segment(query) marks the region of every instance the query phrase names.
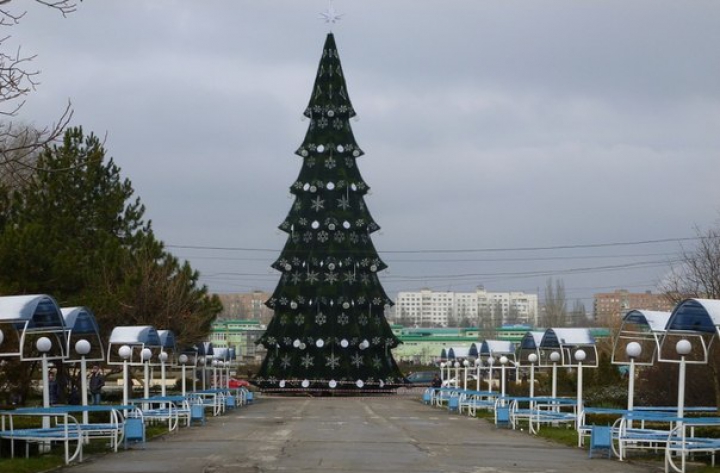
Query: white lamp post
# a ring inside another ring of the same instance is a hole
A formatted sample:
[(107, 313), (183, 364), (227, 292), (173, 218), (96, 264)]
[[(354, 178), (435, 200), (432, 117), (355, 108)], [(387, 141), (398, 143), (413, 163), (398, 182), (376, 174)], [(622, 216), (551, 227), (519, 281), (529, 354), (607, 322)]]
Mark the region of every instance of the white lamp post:
[(676, 343), (676, 351), (680, 356), (679, 374), (678, 383), (678, 402), (677, 417), (682, 419), (684, 415), (685, 379), (686, 365), (685, 357), (692, 351), (692, 345), (688, 340), (682, 339)]
[(132, 349), (127, 345), (122, 345), (118, 350), (118, 354), (123, 360), (123, 405), (128, 405), (129, 401), (129, 389), (130, 383), (129, 376), (128, 361), (132, 353)]
[(479, 357), (477, 358), (476, 358), (474, 362), (476, 369), (476, 389), (481, 392), (481, 373), (482, 361)]
[(488, 390), (489, 392), (493, 392), (493, 371), (494, 359), (491, 355), (487, 360), (488, 366), (489, 364), (488, 375), (488, 386), (489, 386)]
[(530, 375), (529, 396), (531, 399), (531, 408), (533, 403), (532, 399), (534, 398), (534, 380), (535, 364), (538, 360), (537, 354), (532, 353), (528, 356), (528, 360), (530, 364)]
[(634, 407), (634, 392), (635, 370), (635, 359), (641, 355), (642, 349), (641, 345), (637, 342), (629, 342), (626, 347), (626, 354), (630, 361), (628, 375), (628, 399), (627, 410), (632, 411)]
[(468, 372), (469, 362), (467, 359), (463, 360), (464, 375), (463, 388), (465, 390), (467, 390)]
[(217, 377), (217, 372), (218, 360), (212, 360), (211, 364), (212, 366), (213, 372), (212, 370), (213, 376), (212, 386), (213, 390), (218, 388)]
[(500, 360), (501, 368), (501, 396), (504, 398), (506, 395), (506, 366), (509, 360), (506, 356), (501, 356), (499, 362)]
[(556, 352), (552, 352), (550, 355), (550, 360), (553, 364), (552, 369), (552, 384), (551, 397), (556, 399), (557, 395), (557, 363), (560, 359), (560, 353)]
[(161, 363), (161, 396), (166, 396), (166, 363), (168, 359), (168, 355), (166, 351), (162, 351), (159, 355), (159, 359)]
[(186, 365), (188, 361), (188, 356), (182, 353), (178, 358), (178, 360), (181, 365), (181, 393), (183, 397), (186, 395)]
[[(202, 356), (198, 358), (198, 367), (202, 366), (201, 367), (200, 369), (202, 378), (202, 387), (203, 391), (206, 390), (206, 378), (205, 374), (206, 362), (206, 356)], [(195, 391), (195, 387), (194, 385), (194, 389)]]
[[(577, 372), (577, 396), (576, 415), (576, 419), (579, 419), (580, 414), (582, 410), (583, 384), (583, 370), (582, 363), (586, 358), (586, 353), (583, 349), (578, 349), (575, 353), (574, 357), (578, 363)], [(576, 428), (579, 428), (579, 422), (576, 421)]]
[[(46, 337), (41, 337), (36, 342), (36, 348), (42, 355), (42, 366), (41, 364), (42, 371), (43, 393), (43, 407), (48, 409), (50, 405), (49, 398), (49, 372), (47, 354), (52, 349), (52, 343), (50, 339)], [(43, 417), (43, 428), (49, 428), (50, 424), (50, 420), (49, 417)]]
[(441, 362), (440, 365), (440, 370), (441, 386), (444, 386), (445, 383), (444, 382), (446, 378), (445, 375), (445, 370), (446, 364), (445, 362)]
[(459, 388), (459, 373), (460, 363), (459, 361), (455, 361), (454, 363), (455, 371), (455, 388)]
[(144, 397), (147, 399), (150, 395), (150, 390), (149, 392), (150, 385), (149, 364), (152, 354), (151, 350), (148, 348), (143, 348), (141, 351), (141, 360), (144, 366)]
[[(91, 351), (91, 345), (86, 339), (81, 339), (76, 342), (75, 346), (75, 350), (81, 357), (80, 365), (81, 367), (81, 397), (83, 406), (88, 406), (87, 394), (87, 368), (86, 355)], [(83, 424), (88, 424), (89, 422), (87, 410), (82, 412)]]

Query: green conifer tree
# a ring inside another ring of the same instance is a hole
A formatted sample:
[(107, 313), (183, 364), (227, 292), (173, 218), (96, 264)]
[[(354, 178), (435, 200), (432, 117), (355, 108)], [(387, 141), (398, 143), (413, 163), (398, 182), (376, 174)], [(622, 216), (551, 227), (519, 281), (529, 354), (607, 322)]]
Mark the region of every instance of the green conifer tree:
[(274, 310), (274, 315), (259, 342), (268, 350), (255, 381), (264, 391), (352, 391), (390, 390), (402, 383), (402, 377), (390, 350), (399, 344), (384, 316), (385, 305), (392, 305), (377, 276), (386, 266), (376, 252), (370, 235), (379, 229), (366, 206), (364, 198), (369, 189), (356, 165), (356, 159), (364, 154), (355, 141), (349, 119), (356, 115), (347, 92), (345, 80), (333, 34), (329, 33), (326, 39), (309, 105), (303, 114), (311, 120), (304, 141), (296, 152), (303, 160), (299, 176), (290, 189), (295, 202), (280, 228), (289, 235), (281, 254), (272, 267), (283, 274), (267, 305)]

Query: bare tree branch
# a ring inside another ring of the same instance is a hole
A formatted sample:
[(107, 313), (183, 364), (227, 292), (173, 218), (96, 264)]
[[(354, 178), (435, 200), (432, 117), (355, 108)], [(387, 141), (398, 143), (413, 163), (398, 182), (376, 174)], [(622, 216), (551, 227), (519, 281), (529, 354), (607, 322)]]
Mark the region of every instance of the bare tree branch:
[[(25, 104), (26, 96), (36, 89), (39, 72), (29, 67), (37, 55), (24, 55), (20, 47), (11, 53), (5, 51), (10, 35), (0, 36), (0, 117), (6, 117), (9, 121), (0, 122), (0, 184), (14, 188), (20, 186), (30, 178), (34, 170), (37, 156), (41, 150), (59, 138), (72, 117), (70, 102), (55, 123), (43, 128), (34, 128), (11, 121)], [(0, 27), (11, 27), (17, 25), (25, 15), (25, 11), (18, 12), (12, 9), (13, 0), (0, 0)], [(75, 11), (78, 5), (74, 0), (34, 0), (38, 4), (56, 10), (64, 16)], [(27, 3), (14, 2), (25, 7)]]

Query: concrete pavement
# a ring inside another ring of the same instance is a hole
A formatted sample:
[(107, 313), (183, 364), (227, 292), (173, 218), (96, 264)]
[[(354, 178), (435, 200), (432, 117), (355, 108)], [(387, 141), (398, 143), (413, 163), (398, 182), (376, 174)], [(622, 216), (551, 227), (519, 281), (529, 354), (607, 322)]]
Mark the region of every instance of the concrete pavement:
[(74, 473), (244, 473), (270, 472), (437, 473), (507, 473), (511, 472), (560, 473), (590, 472), (643, 473), (662, 471), (662, 463), (651, 466), (598, 458), (589, 459), (586, 450), (561, 446), (523, 432), (497, 429), (489, 421), (456, 415), (422, 404), (418, 397), (394, 396), (357, 398), (259, 398), (255, 403), (217, 418), (210, 418), (206, 426), (194, 426), (149, 442), (144, 450), (138, 448), (89, 458), (85, 463), (69, 468)]

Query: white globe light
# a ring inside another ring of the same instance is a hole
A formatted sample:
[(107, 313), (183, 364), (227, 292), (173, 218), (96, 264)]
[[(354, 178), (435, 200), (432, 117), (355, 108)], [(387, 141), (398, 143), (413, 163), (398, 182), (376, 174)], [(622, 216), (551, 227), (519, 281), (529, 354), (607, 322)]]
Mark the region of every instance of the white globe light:
[(125, 360), (129, 359), (132, 353), (132, 349), (127, 345), (122, 345), (118, 350), (118, 355)]
[(466, 359), (464, 360), (463, 361), (463, 365), (464, 367), (468, 367), (470, 364), (470, 362)]
[(556, 363), (561, 360), (560, 359), (561, 357), (559, 352), (552, 352), (550, 355), (550, 360), (554, 363)]
[(188, 361), (188, 356), (184, 354), (181, 354), (178, 359), (178, 360), (180, 364), (185, 365)]
[(692, 348), (691, 344), (688, 340), (684, 339), (679, 341), (678, 341), (676, 345), (676, 350), (679, 355), (683, 356), (687, 355), (691, 352)]
[(278, 384), (280, 388), (284, 388), (286, 385), (286, 381), (284, 380), (280, 380)]
[(461, 367), (460, 366), (460, 365), (459, 361), (455, 361), (454, 363), (454, 367), (457, 368)]
[(528, 361), (532, 364), (536, 363), (538, 360), (538, 355), (534, 353), (531, 353), (528, 357)]
[(295, 339), (293, 342), (293, 346), (296, 348), (298, 348), (299, 347), (301, 342), (300, 341), (299, 339)]
[(75, 346), (75, 350), (78, 354), (82, 356), (86, 355), (90, 352), (91, 348), (91, 345), (88, 340), (82, 339), (76, 342)]
[(306, 346), (306, 344), (305, 343), (301, 343), (299, 347), (301, 350), (305, 350)]
[(46, 337), (40, 337), (36, 342), (36, 346), (38, 350), (42, 353), (47, 353), (52, 347), (52, 343), (50, 339)]
[(641, 345), (637, 342), (631, 342), (627, 344), (626, 349), (626, 353), (629, 358), (633, 358), (633, 359), (638, 357), (641, 355), (642, 349)]
[(445, 368), (446, 367), (446, 363), (445, 362), (441, 362), (440, 365), (441, 368)]
[(342, 339), (340, 343), (340, 344), (342, 348), (346, 348), (350, 345), (349, 344), (348, 340), (344, 339)]
[(587, 356), (585, 351), (581, 349), (580, 349), (576, 351), (574, 355), (575, 359), (579, 362), (581, 362), (585, 360)]
[(506, 356), (502, 356), (499, 361), (502, 365), (506, 365), (508, 362), (509, 361), (507, 357)]
[(474, 365), (477, 367), (482, 365), (482, 360), (480, 358), (476, 358), (474, 362)]
[(493, 357), (489, 357), (487, 361), (487, 362), (489, 366), (493, 366), (495, 362), (494, 358)]
[(143, 348), (141, 352), (141, 360), (144, 361), (149, 361), (152, 356), (152, 351), (148, 348)]
[(379, 380), (379, 387), (382, 388), (384, 387), (385, 383), (383, 380)]
[(315, 341), (316, 347), (321, 348), (324, 346), (324, 341), (321, 339), (319, 339)]
[(337, 383), (334, 379), (329, 381), (329, 387), (335, 389), (337, 385)]
[(364, 386), (364, 382), (362, 380), (358, 379), (356, 382), (356, 385), (358, 388), (362, 388)]
[(305, 379), (306, 380), (303, 380), (301, 384), (303, 388), (308, 388), (310, 384), (309, 380)]
[(159, 357), (160, 361), (164, 363), (167, 362), (168, 358), (168, 353), (164, 351), (162, 351), (159, 355)]

